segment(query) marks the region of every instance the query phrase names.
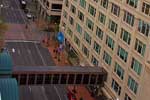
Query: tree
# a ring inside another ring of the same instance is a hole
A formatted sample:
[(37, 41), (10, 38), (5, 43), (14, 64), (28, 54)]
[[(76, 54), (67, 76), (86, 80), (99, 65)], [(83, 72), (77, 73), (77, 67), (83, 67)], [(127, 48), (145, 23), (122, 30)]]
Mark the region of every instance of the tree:
[(2, 18), (0, 18), (0, 52), (2, 52), (2, 49), (4, 45), (4, 36), (7, 29), (7, 25), (2, 21)]

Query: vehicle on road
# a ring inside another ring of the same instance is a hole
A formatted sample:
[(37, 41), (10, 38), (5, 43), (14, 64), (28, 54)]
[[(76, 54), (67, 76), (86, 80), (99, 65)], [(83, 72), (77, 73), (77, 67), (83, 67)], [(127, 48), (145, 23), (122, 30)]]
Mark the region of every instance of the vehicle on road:
[(27, 13), (26, 15), (28, 19), (32, 19), (32, 17), (31, 13)]
[(24, 0), (20, 0), (21, 8), (24, 9), (26, 8), (26, 1)]

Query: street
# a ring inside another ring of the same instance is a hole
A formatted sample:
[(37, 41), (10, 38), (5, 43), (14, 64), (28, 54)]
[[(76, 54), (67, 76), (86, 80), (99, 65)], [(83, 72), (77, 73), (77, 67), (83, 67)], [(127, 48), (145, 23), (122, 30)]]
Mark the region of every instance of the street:
[(50, 85), (46, 86), (20, 86), (19, 90), (20, 92), (20, 100), (68, 100), (67, 97), (67, 91), (65, 86), (61, 85)]
[(55, 65), (53, 60), (47, 48), (42, 47), (40, 44), (41, 43), (35, 43), (38, 41), (33, 42), (29, 42), (28, 41), (24, 42), (8, 42), (6, 43), (6, 47), (9, 51), (10, 55), (11, 55), (13, 60), (14, 66), (53, 66)]

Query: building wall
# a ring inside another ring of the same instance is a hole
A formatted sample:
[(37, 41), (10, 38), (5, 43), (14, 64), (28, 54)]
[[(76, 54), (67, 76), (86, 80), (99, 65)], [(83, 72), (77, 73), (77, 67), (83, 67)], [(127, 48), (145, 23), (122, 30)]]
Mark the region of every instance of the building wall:
[[(85, 0), (87, 6), (83, 7), (81, 5), (81, 1), (84, 2), (84, 0), (63, 0), (63, 7), (61, 17), (61, 21), (60, 25), (61, 29), (65, 34), (66, 39), (69, 41), (72, 46), (80, 55), (80, 59), (82, 59), (80, 63), (84, 64), (86, 62), (93, 66), (103, 66), (107, 70), (108, 74), (107, 81), (105, 87), (113, 99), (118, 98), (121, 100), (131, 100), (129, 99), (125, 99), (125, 95), (130, 97), (133, 100), (141, 100), (144, 96), (144, 89), (147, 88), (147, 92), (149, 92), (148, 88), (143, 83), (147, 78), (149, 74), (145, 69), (150, 66), (145, 66), (148, 60), (150, 60), (150, 50), (149, 52), (150, 46), (150, 36), (149, 38), (150, 30), (150, 9), (147, 5), (146, 13), (141, 11), (143, 7), (143, 2), (150, 6), (150, 0)], [(100, 47), (100, 52), (95, 52), (94, 48), (95, 41)], [(99, 11), (105, 16), (105, 22), (99, 20)], [(96, 35), (97, 27), (103, 32), (103, 37)], [(93, 29), (88, 28), (92, 26), (92, 25), (87, 26), (87, 19), (89, 19), (93, 22)], [(119, 14), (116, 14), (117, 11), (112, 11), (113, 4), (118, 7)], [(84, 20), (82, 21), (80, 20), (78, 11), (82, 12), (84, 16)], [(111, 20), (117, 25), (116, 32), (113, 24), (111, 28), (109, 28)], [(77, 30), (78, 23), (82, 29), (82, 32)], [(143, 34), (144, 31), (147, 26), (147, 34)], [(133, 16), (125, 16), (125, 10), (128, 14)], [(86, 50), (82, 50), (85, 46), (89, 53), (86, 53)], [(120, 75), (121, 73), (120, 69), (124, 70), (124, 74)], [(144, 21), (145, 25), (140, 23), (139, 25), (140, 20)], [(86, 35), (89, 39), (85, 39), (85, 32), (89, 35)], [(112, 83), (116, 83), (118, 85), (114, 85), (112, 89)], [(95, 8), (95, 10), (90, 9), (89, 5), (93, 6), (90, 8)], [(105, 4), (108, 5), (105, 9)], [(147, 85), (148, 85), (150, 80), (148, 80)], [(148, 94), (147, 97), (148, 99), (150, 97)], [(137, 3), (131, 1), (138, 1)], [(133, 26), (131, 19), (133, 19)], [(138, 43), (142, 46), (136, 45)], [(140, 27), (141, 31), (137, 28)], [(110, 42), (106, 42), (107, 39)], [(94, 10), (96, 12), (93, 14)], [(119, 67), (115, 65), (120, 65)], [(116, 68), (118, 69), (116, 73)], [(125, 30), (124, 32), (123, 34), (123, 30)], [(108, 59), (111, 58), (111, 60)]]

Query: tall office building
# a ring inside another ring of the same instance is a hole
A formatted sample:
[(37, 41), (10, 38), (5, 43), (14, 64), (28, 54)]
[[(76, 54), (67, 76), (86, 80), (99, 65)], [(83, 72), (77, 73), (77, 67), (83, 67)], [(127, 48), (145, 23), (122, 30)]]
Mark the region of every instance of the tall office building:
[(72, 48), (76, 51), (79, 56), (79, 60), (81, 64), (88, 64), (97, 67), (97, 66), (104, 67), (108, 73), (108, 77), (105, 86), (102, 90), (110, 98), (122, 100), (150, 100), (150, 40), (150, 0), (64, 0), (63, 5), (60, 26), (65, 35), (66, 40), (65, 42), (70, 44)]

